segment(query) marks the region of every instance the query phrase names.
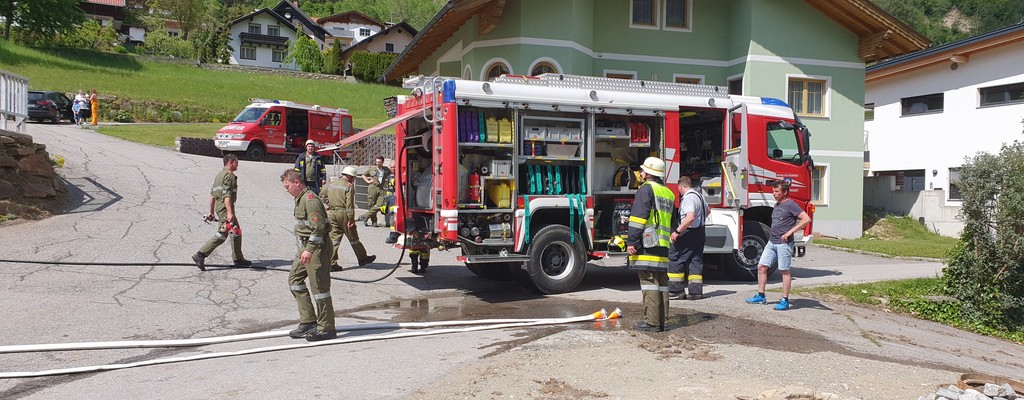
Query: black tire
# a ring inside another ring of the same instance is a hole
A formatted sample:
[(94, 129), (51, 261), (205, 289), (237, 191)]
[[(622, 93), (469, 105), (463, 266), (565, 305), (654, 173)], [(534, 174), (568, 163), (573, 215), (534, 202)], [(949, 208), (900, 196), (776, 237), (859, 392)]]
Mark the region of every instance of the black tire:
[(247, 159), (254, 161), (263, 161), (267, 154), (265, 149), (262, 144), (258, 143), (250, 143), (245, 153)]
[(551, 225), (541, 229), (532, 240), (529, 252), (530, 260), (527, 266), (527, 271), (531, 280), (538, 291), (544, 294), (553, 294), (569, 292), (576, 288), (585, 275), (586, 263), (585, 256), (586, 250), (582, 237), (577, 237), (575, 241), (570, 242), (570, 233), (569, 228), (563, 225)]
[[(758, 221), (745, 221), (743, 227), (743, 235), (739, 250), (734, 250), (732, 255), (723, 255), (723, 265), (726, 276), (734, 280), (749, 281), (757, 281), (758, 263), (761, 255), (770, 237), (770, 227)], [(777, 269), (777, 260), (768, 270), (769, 278)]]
[(467, 264), (467, 267), (471, 272), (480, 277), (496, 281), (510, 281), (514, 279), (508, 264), (504, 263), (485, 263), (483, 264)]

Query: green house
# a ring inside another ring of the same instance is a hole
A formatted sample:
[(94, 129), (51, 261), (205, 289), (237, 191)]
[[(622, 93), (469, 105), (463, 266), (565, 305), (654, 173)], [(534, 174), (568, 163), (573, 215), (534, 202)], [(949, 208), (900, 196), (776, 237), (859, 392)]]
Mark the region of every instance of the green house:
[(410, 75), (438, 75), (484, 80), (503, 74), (536, 75), (546, 72), (727, 86), (730, 93), (786, 99), (812, 131), (812, 154), (815, 158), (814, 193), (817, 208), (813, 230), (829, 236), (859, 237), (862, 232), (865, 63), (924, 49), (929, 40), (867, 0), (452, 0), (437, 14), (387, 70), (384, 78), (390, 80)]

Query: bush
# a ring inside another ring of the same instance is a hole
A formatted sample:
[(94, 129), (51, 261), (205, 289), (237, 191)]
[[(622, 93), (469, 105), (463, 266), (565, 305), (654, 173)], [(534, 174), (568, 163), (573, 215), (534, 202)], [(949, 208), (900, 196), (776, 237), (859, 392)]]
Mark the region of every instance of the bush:
[(361, 81), (372, 82), (377, 82), (398, 55), (393, 53), (370, 53), (369, 52), (356, 52), (351, 56), (352, 70), (352, 75)]
[(118, 45), (117, 32), (110, 26), (102, 26), (95, 20), (88, 20), (75, 30), (63, 38), (63, 44), (68, 47), (79, 49), (90, 49), (101, 52), (111, 52)]
[(117, 122), (124, 122), (128, 123), (132, 122), (132, 116), (130, 112), (126, 110), (117, 110), (112, 119)]
[(959, 243), (950, 253), (949, 265), (944, 269), (945, 290), (963, 303), (963, 318), (968, 322), (1014, 330), (1024, 326), (1024, 236), (1024, 143), (1016, 141), (1003, 147), (998, 155), (979, 153), (961, 167), (958, 184), (963, 198), (961, 213), (965, 224)]

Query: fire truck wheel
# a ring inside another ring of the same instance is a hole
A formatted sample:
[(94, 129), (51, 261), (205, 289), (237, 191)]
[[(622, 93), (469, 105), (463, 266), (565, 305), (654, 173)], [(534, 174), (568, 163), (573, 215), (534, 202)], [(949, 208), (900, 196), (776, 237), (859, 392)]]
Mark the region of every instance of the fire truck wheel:
[[(726, 275), (734, 280), (749, 281), (757, 281), (758, 263), (761, 255), (769, 239), (770, 233), (770, 228), (761, 222), (748, 220), (744, 222), (742, 242), (739, 250), (734, 251), (732, 255), (723, 255), (723, 262)], [(777, 270), (777, 261), (768, 270), (769, 278)]]
[(245, 153), (247, 159), (254, 161), (262, 161), (266, 155), (266, 151), (262, 144), (256, 143), (250, 143)]
[(551, 225), (541, 229), (531, 241), (530, 258), (527, 268), (530, 278), (537, 290), (544, 294), (554, 294), (572, 291), (581, 281), (585, 273), (586, 266), (585, 255), (586, 251), (583, 238), (577, 235), (574, 241), (570, 241), (570, 229), (563, 225)]

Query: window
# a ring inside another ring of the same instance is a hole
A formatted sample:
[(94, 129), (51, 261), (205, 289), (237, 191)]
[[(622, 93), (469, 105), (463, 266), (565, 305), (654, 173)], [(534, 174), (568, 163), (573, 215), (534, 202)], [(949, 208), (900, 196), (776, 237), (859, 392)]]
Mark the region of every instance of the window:
[(605, 70), (605, 77), (609, 78), (624, 79), (636, 79), (636, 72), (616, 71), (609, 71)]
[(530, 75), (533, 76), (537, 76), (546, 73), (559, 73), (558, 69), (553, 65), (549, 62), (543, 61), (536, 64), (531, 70)]
[(180, 33), (179, 31), (173, 30), (172, 31), (168, 31), (167, 33), (169, 37), (179, 37)]
[(959, 168), (949, 168), (949, 183), (948, 200), (962, 200), (963, 198), (959, 186)]
[(656, 27), (655, 12), (655, 6), (656, 0), (632, 0), (631, 13), (631, 17), (632, 25), (646, 26), (651, 27)]
[(732, 95), (743, 95), (743, 80), (742, 76), (737, 78), (729, 79), (727, 84), (728, 88), (728, 93)]
[(283, 62), (287, 55), (287, 50), (281, 49), (276, 49), (272, 50), (272, 61), (280, 63)]
[(256, 58), (256, 51), (255, 47), (240, 47), (240, 59), (255, 60)]
[(789, 83), (789, 104), (798, 115), (803, 116), (825, 116), (824, 111), (824, 101), (827, 88), (827, 84), (825, 80), (812, 79), (806, 78), (790, 78)]
[(248, 33), (253, 34), (261, 34), (261, 25), (259, 24), (254, 24), (250, 23), (248, 26)]
[(686, 0), (664, 0), (665, 10), (665, 17), (664, 26), (666, 29), (683, 30), (690, 30), (689, 18), (690, 12), (688, 8), (690, 1)]
[(944, 106), (943, 93), (936, 93), (927, 95), (905, 98), (901, 99), (902, 111), (902, 116), (907, 116), (920, 114), (941, 113)]
[(979, 91), (981, 99), (980, 106), (990, 106), (1024, 102), (1024, 83), (1016, 83), (1012, 84), (985, 88), (980, 88)]
[(271, 126), (277, 126), (281, 125), (281, 112), (269, 112), (266, 117), (266, 125)]
[(267, 35), (274, 36), (280, 36), (280, 27), (278, 26), (268, 26), (267, 29)]
[(510, 74), (510, 68), (505, 64), (501, 62), (498, 62), (491, 65), (486, 71), (485, 79), (490, 80), (498, 77), (504, 74)]
[(366, 28), (360, 28), (359, 31), (359, 35), (365, 37), (367, 37), (371, 35), (371, 33), (370, 29)]
[(820, 205), (827, 204), (828, 182), (828, 165), (816, 165), (811, 173), (811, 195), (810, 199), (813, 204)]
[(385, 43), (385, 52), (394, 53), (395, 51), (395, 47), (393, 43)]
[(873, 121), (874, 119), (874, 112), (875, 104), (873, 103), (869, 103), (864, 105), (864, 120), (867, 121)]
[(786, 130), (778, 122), (772, 122), (767, 124), (767, 149), (768, 157), (773, 160), (799, 165), (802, 164), (802, 160), (796, 131), (792, 129)]
[(674, 75), (674, 83), (691, 84), (702, 84), (703, 82), (702, 77), (686, 75)]

